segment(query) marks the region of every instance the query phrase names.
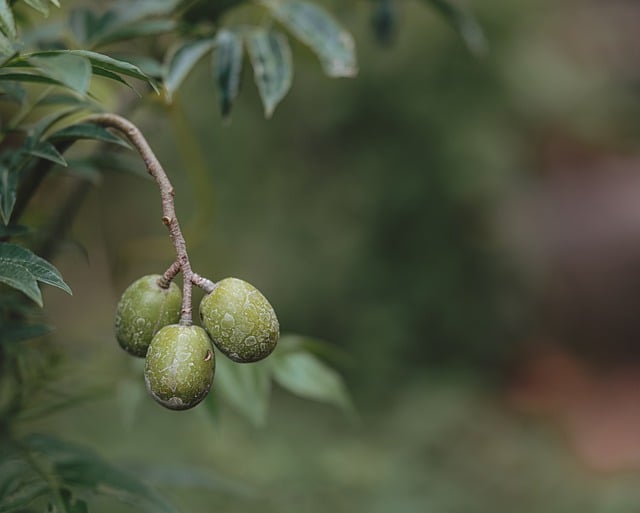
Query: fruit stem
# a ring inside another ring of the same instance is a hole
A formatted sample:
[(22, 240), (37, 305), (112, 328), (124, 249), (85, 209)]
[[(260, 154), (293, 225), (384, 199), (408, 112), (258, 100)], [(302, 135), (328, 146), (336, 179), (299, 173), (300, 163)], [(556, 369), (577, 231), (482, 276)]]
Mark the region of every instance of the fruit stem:
[(172, 277), (180, 270), (183, 274), (183, 295), (180, 325), (188, 326), (192, 324), (192, 297), (193, 275), (186, 247), (186, 243), (179, 224), (175, 210), (174, 199), (174, 189), (166, 173), (138, 127), (124, 117), (114, 114), (105, 113), (90, 116), (86, 121), (117, 130), (127, 138), (142, 157), (148, 172), (155, 180), (159, 187), (162, 205), (162, 221), (168, 229), (170, 237), (176, 252), (176, 260), (166, 272), (163, 278), (167, 277), (170, 273), (174, 273)]
[(212, 281), (199, 275), (196, 273), (192, 273), (192, 277), (191, 280), (193, 284), (203, 289), (207, 294), (211, 293), (215, 289), (217, 285)]
[(180, 271), (181, 267), (180, 262), (176, 260), (171, 265), (158, 280), (158, 285), (162, 288), (166, 289), (169, 288), (170, 284), (175, 277)]

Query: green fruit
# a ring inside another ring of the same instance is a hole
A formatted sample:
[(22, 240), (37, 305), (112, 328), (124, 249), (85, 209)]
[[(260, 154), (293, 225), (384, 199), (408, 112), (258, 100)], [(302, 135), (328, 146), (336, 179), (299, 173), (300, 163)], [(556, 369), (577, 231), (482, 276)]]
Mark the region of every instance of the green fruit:
[(147, 389), (156, 401), (167, 408), (175, 410), (185, 410), (193, 407), (203, 400), (211, 388), (215, 369), (215, 358), (210, 341), (205, 331), (200, 326), (184, 326), (175, 324), (163, 327), (153, 338), (147, 352), (144, 372)]
[(134, 356), (144, 357), (150, 342), (155, 334), (163, 327), (167, 325), (177, 323), (180, 317), (182, 300), (180, 288), (172, 282), (168, 288), (162, 288), (158, 283), (159, 275), (147, 275), (137, 280), (126, 289), (121, 297), (116, 309), (115, 322), (115, 335), (121, 347)]
[(199, 308), (201, 321), (218, 349), (229, 358), (240, 363), (254, 362), (263, 359), (273, 351), (279, 337), (279, 324), (274, 309), (265, 297), (254, 287), (245, 281), (235, 278), (226, 278), (218, 283), (213, 291), (204, 297)]

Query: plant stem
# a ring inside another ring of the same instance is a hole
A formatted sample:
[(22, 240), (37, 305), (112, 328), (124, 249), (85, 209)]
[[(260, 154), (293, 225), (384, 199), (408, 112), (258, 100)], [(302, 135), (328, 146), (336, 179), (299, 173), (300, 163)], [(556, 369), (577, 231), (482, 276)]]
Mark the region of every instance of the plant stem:
[(114, 129), (122, 133), (132, 144), (142, 157), (148, 172), (154, 178), (160, 189), (162, 208), (162, 221), (168, 229), (170, 237), (176, 252), (176, 261), (165, 273), (163, 279), (170, 280), (180, 270), (183, 275), (183, 298), (180, 324), (188, 326), (192, 324), (192, 288), (194, 284), (203, 288), (213, 290), (215, 284), (193, 273), (190, 263), (185, 240), (176, 215), (174, 203), (174, 189), (166, 173), (141, 132), (132, 122), (116, 114), (99, 114), (90, 117), (86, 120), (108, 128)]

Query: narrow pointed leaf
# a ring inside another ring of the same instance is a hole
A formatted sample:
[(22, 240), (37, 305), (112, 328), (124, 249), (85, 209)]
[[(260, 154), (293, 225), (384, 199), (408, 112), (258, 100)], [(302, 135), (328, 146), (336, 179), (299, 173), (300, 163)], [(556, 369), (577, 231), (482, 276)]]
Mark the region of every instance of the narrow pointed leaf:
[(65, 85), (71, 89), (84, 96), (87, 92), (89, 87), (91, 76), (91, 65), (88, 59), (81, 56), (68, 54), (53, 54), (40, 57), (30, 57), (28, 61), (45, 75)]
[(15, 21), (11, 7), (9, 5), (8, 0), (0, 0), (0, 28), (4, 34), (6, 34), (10, 39), (14, 39), (16, 36), (16, 26)]
[(287, 38), (282, 33), (262, 30), (257, 30), (250, 33), (246, 36), (247, 47), (254, 72), (254, 78), (257, 85), (264, 108), (266, 117), (270, 117), (278, 103), (284, 98), (291, 85), (293, 72), (291, 54)]
[(226, 30), (222, 30), (218, 33), (217, 40), (217, 49), (214, 57), (215, 75), (220, 97), (221, 110), (223, 117), (227, 117), (229, 114), (234, 101), (238, 93), (243, 61), (243, 46), (242, 37), (238, 34), (232, 31)]
[(49, 15), (49, 8), (48, 4), (46, 0), (24, 0), (24, 2), (40, 13), (46, 17)]
[(47, 141), (41, 141), (36, 147), (27, 151), (31, 155), (50, 161), (65, 167), (67, 166), (67, 162), (54, 145)]
[(38, 57), (54, 55), (70, 55), (88, 58), (94, 68), (94, 73), (96, 68), (117, 74), (132, 77), (147, 82), (157, 93), (157, 86), (154, 80), (146, 74), (138, 67), (126, 61), (118, 60), (103, 54), (86, 50), (59, 50), (55, 51), (38, 52), (30, 55), (33, 57)]
[(24, 247), (8, 243), (0, 242), (0, 281), (24, 293), (42, 307), (42, 297), (36, 282), (46, 283), (62, 289), (71, 295), (71, 290), (63, 280), (58, 270), (51, 264)]
[(270, 10), (277, 19), (301, 41), (312, 49), (319, 57), (324, 71), (329, 77), (351, 77), (357, 74), (357, 63), (354, 40), (350, 33), (339, 24), (323, 7), (311, 2), (296, 0), (263, 0), (263, 4)]
[(0, 81), (5, 81), (28, 82), (62, 86), (63, 84), (59, 81), (46, 76), (41, 75), (36, 72), (4, 72), (0, 69)]
[(352, 403), (341, 376), (334, 370), (313, 355), (305, 352), (286, 352), (273, 354), (271, 362), (274, 380), (281, 386), (292, 393), (301, 397), (331, 404), (338, 406), (350, 415), (354, 414)]
[(425, 0), (430, 4), (447, 20), (460, 35), (468, 48), (473, 53), (477, 55), (485, 55), (488, 49), (488, 44), (484, 32), (473, 14), (461, 1), (451, 0)]
[(18, 176), (17, 172), (13, 171), (10, 167), (0, 163), (0, 214), (5, 225), (9, 223), (16, 200), (18, 180)]
[(48, 137), (49, 141), (73, 140), (84, 139), (96, 140), (116, 144), (127, 148), (131, 148), (130, 144), (101, 126), (91, 123), (79, 123), (64, 128), (55, 132)]
[(168, 59), (164, 66), (163, 75), (164, 86), (169, 100), (177, 90), (187, 76), (202, 57), (213, 48), (214, 43), (214, 39), (201, 39), (182, 42), (168, 53)]

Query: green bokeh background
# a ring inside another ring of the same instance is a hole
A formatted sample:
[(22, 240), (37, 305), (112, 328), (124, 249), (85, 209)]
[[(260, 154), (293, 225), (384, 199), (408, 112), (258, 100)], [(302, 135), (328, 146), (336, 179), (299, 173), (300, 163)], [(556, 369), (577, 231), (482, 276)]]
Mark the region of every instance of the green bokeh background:
[[(343, 354), (333, 362), (345, 377), (360, 414), (360, 422), (351, 422), (333, 407), (300, 400), (276, 388), (265, 429), (257, 429), (224, 407), (215, 418), (202, 408), (182, 413), (164, 411), (145, 394), (140, 364), (119, 350), (112, 332), (113, 312), (119, 294), (139, 275), (161, 272), (172, 262), (154, 183), (129, 175), (109, 174), (90, 195), (74, 227), (73, 238), (88, 248), (89, 261), (70, 246), (55, 261), (75, 293), (72, 299), (50, 289), (44, 301), (57, 327), (53, 342), (64, 350), (63, 390), (84, 382), (107, 388), (102, 395), (32, 426), (87, 444), (114, 463), (134, 469), (185, 511), (344, 512), (635, 512), (638, 504), (638, 475), (633, 472), (602, 474), (586, 467), (556, 423), (515, 412), (506, 399), (513, 374), (531, 350), (529, 339), (547, 331), (544, 300), (545, 268), (536, 260), (537, 234), (512, 229), (520, 195), (540, 186), (556, 154), (548, 147), (562, 143), (589, 155), (603, 151), (636, 152), (639, 140), (637, 76), (625, 74), (598, 51), (600, 38), (616, 33), (609, 18), (594, 16), (588, 2), (489, 0), (472, 4), (488, 36), (491, 51), (481, 59), (470, 55), (459, 38), (424, 2), (398, 2), (397, 32), (390, 46), (376, 43), (370, 24), (371, 9), (364, 3), (336, 10), (357, 41), (360, 73), (354, 80), (328, 80), (307, 48), (294, 44), (295, 74), (293, 88), (271, 119), (265, 121), (249, 68), (245, 70), (241, 93), (229, 124), (220, 118), (209, 68), (203, 64), (188, 79), (173, 110), (145, 100), (134, 115), (175, 184), (177, 206), (197, 272), (215, 280), (234, 275), (256, 285), (276, 307), (283, 333), (300, 333), (327, 341)], [(561, 343), (581, 354), (598, 354), (598, 350), (568, 336)], [(625, 344), (612, 341), (613, 353), (624, 356)], [(113, 503), (98, 501), (98, 510), (113, 511)], [(198, 171), (198, 151), (202, 151), (206, 173)]]

